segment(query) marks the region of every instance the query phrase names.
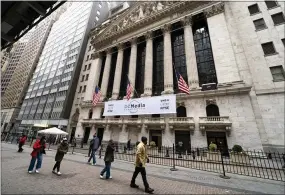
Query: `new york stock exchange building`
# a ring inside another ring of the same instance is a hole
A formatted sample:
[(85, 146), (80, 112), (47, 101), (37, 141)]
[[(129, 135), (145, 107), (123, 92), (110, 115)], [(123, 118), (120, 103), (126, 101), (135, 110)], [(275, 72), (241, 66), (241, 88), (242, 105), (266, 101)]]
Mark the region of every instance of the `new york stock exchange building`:
[[(284, 147), (284, 24), (277, 25), (281, 18), (277, 19), (273, 17), (280, 13), (284, 20), (284, 2), (278, 2), (278, 6), (268, 9), (266, 2), (224, 2), (194, 1), (156, 2), (138, 2), (126, 8), (123, 4), (119, 13), (91, 31), (88, 44), (92, 46), (94, 50), (86, 49), (87, 60), (83, 60), (81, 76), (85, 74), (84, 70), (89, 71), (89, 79), (86, 83), (82, 100), (77, 107), (73, 105), (72, 112), (78, 114), (76, 122), (69, 123), (75, 137), (83, 138), (85, 143), (96, 133), (105, 142), (111, 139), (120, 144), (126, 144), (130, 138), (133, 144), (140, 140), (141, 136), (146, 136), (149, 142), (153, 141), (158, 146), (171, 146), (182, 141), (185, 148), (207, 148), (212, 141), (220, 147), (231, 149), (235, 144), (241, 145), (244, 150), (282, 151)], [(183, 93), (178, 87), (177, 75), (183, 77), (190, 89), (190, 94)], [(101, 97), (99, 102), (95, 106), (92, 104), (94, 91), (97, 85), (100, 89)], [(132, 86), (131, 100), (126, 98), (128, 83)], [(82, 87), (79, 80), (78, 89)], [(87, 70), (87, 64), (91, 64)]]

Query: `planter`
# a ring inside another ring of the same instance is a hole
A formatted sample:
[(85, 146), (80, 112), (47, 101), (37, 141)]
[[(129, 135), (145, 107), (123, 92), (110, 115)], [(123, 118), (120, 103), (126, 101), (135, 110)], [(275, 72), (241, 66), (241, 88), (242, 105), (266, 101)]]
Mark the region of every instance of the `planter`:
[(230, 158), (232, 163), (241, 164), (250, 164), (250, 160), (248, 155), (244, 154), (230, 154)]
[(207, 161), (214, 161), (218, 162), (222, 161), (221, 158), (221, 153), (219, 152), (208, 152), (207, 155)]

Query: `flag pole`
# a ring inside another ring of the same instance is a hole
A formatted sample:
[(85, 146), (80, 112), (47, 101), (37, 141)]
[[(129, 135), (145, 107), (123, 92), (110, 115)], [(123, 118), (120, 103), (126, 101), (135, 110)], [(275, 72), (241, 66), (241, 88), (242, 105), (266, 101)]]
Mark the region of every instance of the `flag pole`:
[[(178, 79), (176, 69), (174, 64), (173, 62), (173, 67), (175, 72), (175, 76), (177, 81), (177, 87), (178, 85)], [(176, 88), (179, 90), (179, 87)]]
[(138, 97), (139, 97), (137, 92), (135, 88), (130, 81), (128, 74), (127, 73), (127, 77), (129, 81), (135, 92), (137, 96)]

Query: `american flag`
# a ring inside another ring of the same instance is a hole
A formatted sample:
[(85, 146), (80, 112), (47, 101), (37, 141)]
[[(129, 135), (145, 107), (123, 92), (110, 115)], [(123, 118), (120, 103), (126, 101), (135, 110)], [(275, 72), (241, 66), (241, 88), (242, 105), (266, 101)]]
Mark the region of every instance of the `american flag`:
[(101, 92), (98, 86), (96, 86), (95, 89), (93, 96), (93, 101), (92, 102), (93, 106), (97, 106), (96, 105), (100, 99), (101, 95)]
[(177, 73), (178, 87), (178, 89), (187, 94), (190, 94), (190, 90), (187, 84), (183, 78), (181, 74)]
[(127, 99), (128, 101), (131, 97), (132, 91), (132, 87), (130, 82), (128, 78), (127, 88), (126, 93)]

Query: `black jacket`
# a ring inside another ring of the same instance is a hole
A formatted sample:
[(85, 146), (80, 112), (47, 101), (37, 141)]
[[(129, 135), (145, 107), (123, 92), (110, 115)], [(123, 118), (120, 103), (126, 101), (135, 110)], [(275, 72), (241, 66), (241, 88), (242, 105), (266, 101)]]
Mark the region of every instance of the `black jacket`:
[(113, 162), (114, 160), (114, 149), (115, 151), (114, 146), (113, 144), (108, 144), (106, 150), (104, 158), (105, 163), (106, 162)]

